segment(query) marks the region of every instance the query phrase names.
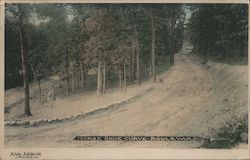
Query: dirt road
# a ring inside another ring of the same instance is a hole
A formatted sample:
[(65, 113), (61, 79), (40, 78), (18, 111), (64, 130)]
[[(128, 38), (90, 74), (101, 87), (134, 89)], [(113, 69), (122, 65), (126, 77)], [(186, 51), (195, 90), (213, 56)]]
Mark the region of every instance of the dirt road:
[[(225, 118), (231, 118), (236, 114), (240, 116), (247, 112), (247, 88), (244, 83), (248, 76), (238, 79), (234, 78), (240, 76), (231, 74), (233, 79), (228, 78), (224, 85), (219, 83), (225, 80), (218, 75), (223, 75), (222, 73), (207, 69), (206, 65), (201, 64), (197, 61), (193, 61), (189, 56), (182, 54), (177, 54), (175, 58), (175, 65), (169, 70), (161, 76), (165, 82), (162, 83), (152, 84), (153, 89), (135, 101), (125, 105), (121, 108), (104, 112), (89, 116), (86, 118), (58, 124), (50, 124), (41, 126), (25, 128), (23, 127), (5, 127), (5, 143), (6, 147), (168, 147), (170, 148), (199, 147), (199, 142), (97, 142), (93, 142), (73, 141), (72, 137), (79, 135), (86, 136), (92, 135), (121, 136), (172, 136), (202, 136), (211, 127), (216, 129), (222, 125), (227, 119)], [(237, 69), (235, 72), (244, 75), (246, 69), (239, 73)], [(232, 107), (228, 110), (228, 106), (234, 106), (235, 104), (238, 108)], [(231, 85), (236, 88), (230, 90)], [(223, 92), (220, 87), (224, 87)], [(227, 96), (227, 102), (224, 101)], [(231, 103), (229, 105), (223, 103)], [(215, 78), (216, 75), (220, 78)]]

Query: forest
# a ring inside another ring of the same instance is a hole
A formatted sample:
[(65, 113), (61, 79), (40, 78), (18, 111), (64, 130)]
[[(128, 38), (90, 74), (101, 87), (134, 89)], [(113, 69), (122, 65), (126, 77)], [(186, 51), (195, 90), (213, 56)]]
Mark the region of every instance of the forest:
[(193, 52), (202, 55), (217, 56), (221, 61), (229, 57), (236, 58), (235, 60), (240, 57), (247, 57), (248, 45), (248, 6), (241, 4), (225, 4), (221, 5), (211, 4), (205, 5), (194, 5), (190, 6), (190, 10), (192, 10), (192, 16), (189, 21), (187, 25), (189, 36), (194, 48)]
[[(86, 85), (87, 79), (91, 76), (95, 75), (96, 89), (98, 95), (105, 93), (106, 86), (111, 79), (115, 77), (119, 82), (119, 86), (125, 90), (128, 82), (140, 84), (142, 77), (152, 78), (153, 82), (156, 82), (156, 65), (162, 61), (172, 65), (174, 64), (174, 53), (177, 53), (182, 47), (185, 15), (183, 10), (183, 6), (179, 4), (167, 5), (156, 4), (152, 5), (148, 4), (139, 4), (135, 5), (123, 4), (89, 4), (85, 5), (75, 4), (32, 4), (27, 5), (21, 4), (10, 4), (6, 6), (6, 31), (5, 82), (5, 89), (12, 88), (20, 85), (24, 85), (27, 104), (28, 109), (29, 86), (29, 82), (33, 81), (37, 81), (40, 89), (40, 80), (52, 75), (58, 75), (60, 82), (60, 87), (62, 87), (61, 82), (65, 82), (65, 86), (67, 89), (67, 95), (75, 92), (77, 84), (83, 92)], [(29, 110), (26, 115), (30, 115)]]
[[(84, 5), (78, 4), (9, 4), (6, 6), (5, 55), (5, 89), (11, 88), (24, 85), (27, 104), (28, 107), (29, 87), (29, 82), (33, 81), (37, 81), (40, 89), (40, 80), (53, 75), (58, 75), (60, 82), (60, 88), (64, 83), (67, 90), (67, 95), (74, 93), (77, 87), (84, 91), (87, 85), (87, 78), (92, 77), (91, 82), (96, 81), (96, 90), (98, 95), (105, 93), (106, 87), (117, 81), (120, 87), (126, 90), (127, 83), (135, 83), (140, 84), (142, 78), (150, 78), (156, 83), (157, 65), (160, 63), (166, 63), (170, 66), (174, 64), (174, 53), (178, 53), (183, 47), (184, 35), (184, 27), (186, 35), (193, 45), (193, 53), (210, 56), (215, 55), (222, 59), (229, 57), (247, 57), (247, 32), (248, 26), (247, 15), (247, 6), (238, 4), (218, 5), (211, 4), (205, 5), (157, 4), (88, 4)], [(187, 23), (185, 21), (185, 7), (193, 14)]]

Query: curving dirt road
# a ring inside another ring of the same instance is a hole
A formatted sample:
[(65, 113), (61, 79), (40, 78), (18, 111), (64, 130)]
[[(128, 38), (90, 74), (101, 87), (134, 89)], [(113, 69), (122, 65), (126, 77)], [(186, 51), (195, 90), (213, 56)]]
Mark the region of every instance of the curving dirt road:
[(222, 103), (221, 100), (216, 100), (217, 95), (215, 81), (212, 75), (205, 66), (193, 60), (184, 54), (177, 54), (175, 58), (175, 65), (169, 70), (161, 76), (165, 82), (153, 84), (153, 90), (147, 93), (137, 100), (125, 105), (119, 109), (107, 111), (103, 113), (92, 115), (84, 119), (75, 120), (59, 124), (53, 124), (36, 127), (25, 128), (21, 127), (5, 127), (5, 143), (6, 147), (168, 147), (173, 148), (196, 147), (200, 146), (198, 142), (97, 142), (72, 141), (72, 137), (79, 135), (85, 136), (94, 135), (100, 135), (113, 136), (117, 135), (136, 136), (142, 136), (140, 135), (151, 136), (200, 136), (213, 124), (211, 119), (215, 118), (216, 114), (213, 114), (214, 109), (212, 103)]

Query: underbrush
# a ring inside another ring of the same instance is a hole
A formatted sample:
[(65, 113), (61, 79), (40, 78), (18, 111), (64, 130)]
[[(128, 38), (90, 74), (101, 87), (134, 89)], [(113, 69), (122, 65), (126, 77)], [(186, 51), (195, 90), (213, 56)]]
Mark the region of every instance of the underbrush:
[(212, 52), (209, 54), (195, 54), (197, 55), (203, 59), (204, 60), (215, 62), (228, 64), (235, 65), (247, 65), (248, 63), (248, 57), (246, 56), (242, 56), (241, 54), (237, 53), (231, 54), (225, 57), (223, 55), (221, 52)]
[(247, 140), (248, 132), (248, 126), (247, 117), (246, 119), (236, 122), (232, 124), (228, 124), (225, 126), (221, 128), (213, 135), (211, 136), (214, 138), (205, 138), (203, 141), (203, 145), (202, 143), (201, 148), (206, 148), (217, 149), (222, 148), (220, 149), (225, 149), (232, 148), (236, 146), (240, 143), (248, 143), (248, 138)]

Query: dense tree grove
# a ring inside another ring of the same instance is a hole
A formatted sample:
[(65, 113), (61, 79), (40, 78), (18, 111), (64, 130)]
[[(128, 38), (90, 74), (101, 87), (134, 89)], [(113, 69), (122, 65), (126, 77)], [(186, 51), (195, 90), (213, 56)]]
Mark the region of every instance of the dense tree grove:
[(78, 90), (85, 91), (89, 78), (96, 83), (96, 90), (98, 95), (104, 94), (106, 89), (116, 82), (122, 90), (126, 91), (126, 84), (133, 83), (141, 84), (141, 80), (145, 78), (151, 78), (153, 82), (157, 82), (157, 67), (163, 63), (174, 64), (174, 53), (177, 53), (182, 47), (185, 16), (182, 4), (73, 4), (6, 4), (6, 24), (5, 45), (6, 49), (5, 58), (5, 89), (12, 88), (20, 85), (24, 85), (25, 91), (26, 108), (25, 113), (30, 116), (29, 107), (29, 83), (32, 81), (37, 81), (41, 96), (41, 80), (47, 77), (57, 75), (59, 78), (59, 86), (67, 88), (67, 95), (74, 93)]
[[(238, 4), (195, 4), (191, 5), (173, 4), (7, 4), (5, 14), (5, 89), (7, 89), (23, 85), (25, 93), (25, 115), (31, 115), (29, 107), (29, 83), (33, 81), (37, 81), (40, 97), (42, 94), (41, 80), (53, 76), (58, 76), (58, 86), (65, 89), (68, 95), (81, 92), (85, 92), (89, 90), (90, 86), (95, 89), (98, 95), (104, 94), (107, 88), (114, 86), (119, 86), (121, 90), (126, 91), (126, 85), (134, 83), (140, 85), (143, 80), (147, 79), (151, 79), (153, 83), (158, 81), (157, 74), (161, 68), (162, 63), (170, 66), (174, 65), (174, 54), (179, 52), (182, 48), (184, 39), (184, 23), (186, 27), (185, 33), (193, 45), (193, 52), (202, 55), (215, 55), (223, 59), (236, 56), (247, 57), (248, 35), (248, 5)], [(185, 16), (187, 7), (191, 13), (191, 17), (188, 21)]]
[(192, 13), (190, 20), (187, 26), (190, 32), (191, 40), (194, 46), (194, 52), (198, 54), (208, 55), (213, 53), (222, 59), (232, 56), (247, 56), (247, 51), (248, 41), (247, 43), (248, 35), (248, 6), (243, 4), (212, 4), (200, 5), (190, 5), (190, 9)]

